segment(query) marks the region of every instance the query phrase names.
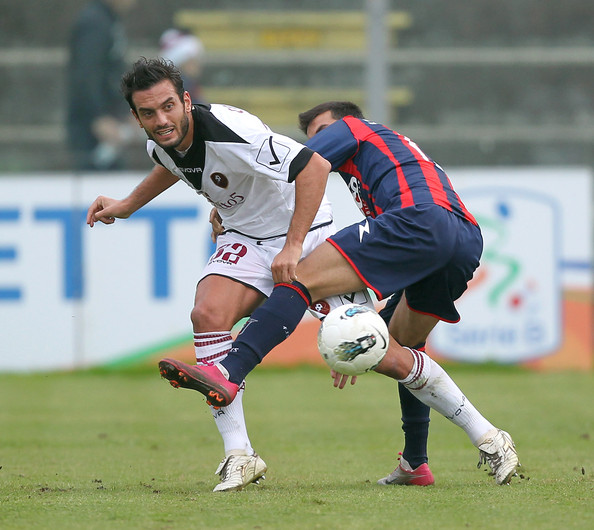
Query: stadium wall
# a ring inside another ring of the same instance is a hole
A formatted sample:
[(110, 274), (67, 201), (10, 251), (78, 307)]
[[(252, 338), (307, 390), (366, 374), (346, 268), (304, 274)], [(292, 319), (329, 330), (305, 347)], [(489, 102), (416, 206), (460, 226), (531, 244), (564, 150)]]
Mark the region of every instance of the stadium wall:
[[(85, 223), (87, 207), (98, 194), (122, 198), (138, 184), (143, 175), (129, 173), (89, 176), (44, 174), (26, 175), (0, 175), (0, 372), (63, 370), (151, 361), (165, 355), (193, 359), (189, 314), (197, 278), (212, 249), (208, 220), (209, 204), (179, 183), (126, 221), (118, 220), (114, 226), (98, 225), (91, 230)], [(485, 246), (481, 267), (458, 305), (463, 320), (457, 325), (441, 324), (433, 332), (428, 350), (436, 357), (464, 362), (520, 363), (539, 369), (589, 369), (593, 368), (592, 173), (585, 168), (467, 168), (448, 171), (457, 189), (482, 226)], [(322, 364), (315, 343), (318, 322), (307, 314), (294, 335), (267, 357), (265, 365)], [(361, 218), (340, 179), (333, 174), (328, 189), (339, 227)]]

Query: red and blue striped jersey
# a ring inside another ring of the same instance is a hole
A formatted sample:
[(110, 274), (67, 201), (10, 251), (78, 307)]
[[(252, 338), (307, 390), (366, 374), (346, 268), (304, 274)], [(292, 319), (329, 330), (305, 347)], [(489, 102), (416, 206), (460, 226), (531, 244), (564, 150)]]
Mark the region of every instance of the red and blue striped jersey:
[(376, 217), (385, 211), (423, 204), (431, 203), (439, 205), (476, 225), (476, 221), (460, 199), (443, 169), (421, 151), (417, 145), (408, 138), (380, 124), (348, 116), (322, 129), (305, 144), (332, 163), (332, 169), (340, 174), (348, 186), (363, 214), (368, 217)]

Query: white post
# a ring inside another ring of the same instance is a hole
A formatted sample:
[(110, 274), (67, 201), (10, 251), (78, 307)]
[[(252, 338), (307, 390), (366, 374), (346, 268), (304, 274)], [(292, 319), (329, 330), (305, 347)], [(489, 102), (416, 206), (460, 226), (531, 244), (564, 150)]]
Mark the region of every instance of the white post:
[(366, 84), (366, 118), (382, 123), (388, 123), (389, 117), (387, 98), (388, 88), (388, 64), (387, 60), (389, 43), (386, 20), (388, 12), (387, 0), (366, 0), (367, 22), (367, 55), (365, 80)]

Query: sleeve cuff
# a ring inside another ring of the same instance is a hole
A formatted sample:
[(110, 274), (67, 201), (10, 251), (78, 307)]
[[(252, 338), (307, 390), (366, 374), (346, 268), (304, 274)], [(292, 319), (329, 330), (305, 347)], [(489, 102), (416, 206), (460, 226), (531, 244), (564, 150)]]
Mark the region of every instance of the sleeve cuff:
[(291, 162), (289, 169), (288, 182), (293, 182), (297, 176), (305, 167), (313, 155), (314, 151), (306, 147), (304, 147)]

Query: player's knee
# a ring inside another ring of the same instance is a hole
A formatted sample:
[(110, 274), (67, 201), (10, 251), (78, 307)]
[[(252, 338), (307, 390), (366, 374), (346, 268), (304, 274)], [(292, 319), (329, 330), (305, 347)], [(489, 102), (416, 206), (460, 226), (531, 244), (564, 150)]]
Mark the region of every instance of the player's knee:
[(416, 326), (409, 321), (408, 324), (402, 324), (397, 318), (393, 318), (389, 326), (389, 330), (391, 335), (400, 345), (408, 347), (417, 347), (420, 345), (425, 343), (428, 335), (434, 324), (422, 323), (426, 325)]
[(206, 304), (196, 304), (191, 311), (191, 321), (195, 332), (200, 332), (229, 329), (229, 325), (226, 321), (226, 317), (225, 312), (214, 307), (211, 307)]
[(408, 305), (405, 297), (402, 297), (398, 303), (390, 320), (388, 327), (391, 335), (400, 345), (412, 348), (417, 347), (426, 342), (428, 336), (431, 331), (439, 321), (437, 317), (412, 310)]

